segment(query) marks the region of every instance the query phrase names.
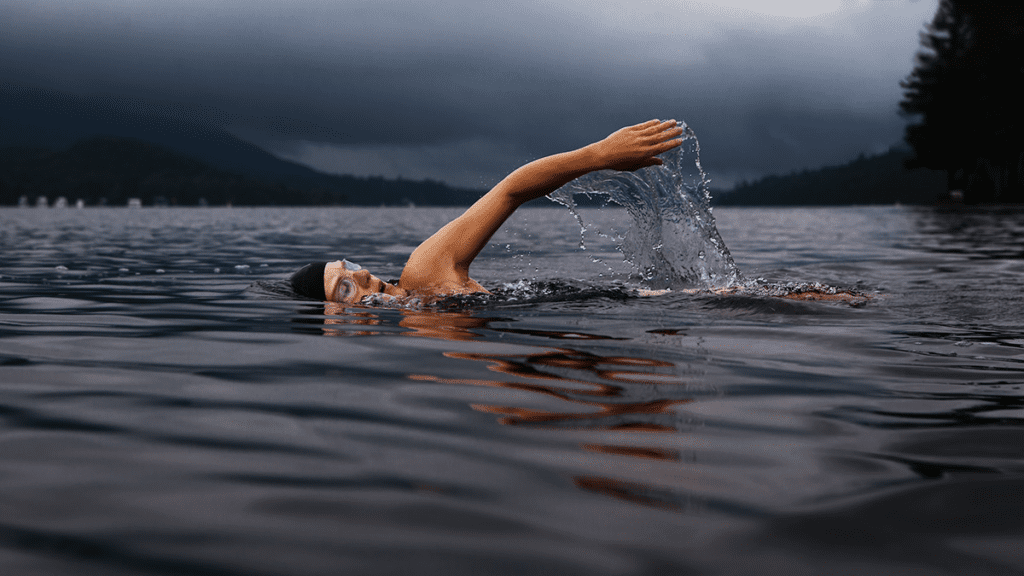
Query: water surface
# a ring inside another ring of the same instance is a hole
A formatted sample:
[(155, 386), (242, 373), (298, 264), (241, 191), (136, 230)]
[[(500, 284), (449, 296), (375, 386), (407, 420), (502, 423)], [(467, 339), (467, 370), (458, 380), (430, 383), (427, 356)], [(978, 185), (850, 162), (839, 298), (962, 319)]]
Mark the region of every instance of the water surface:
[[(0, 210), (0, 559), (4, 574), (618, 574), (1015, 574), (1024, 573), (1024, 330), (1024, 213), (994, 210), (954, 215), (919, 208), (837, 209), (717, 209), (718, 228), (744, 278), (778, 284), (816, 282), (870, 294), (867, 306), (792, 301), (753, 294), (635, 296), (633, 272), (608, 237), (589, 237), (581, 250), (579, 226), (565, 209), (526, 209), (515, 216), (473, 266), (475, 279), (517, 295), (449, 311), (340, 307), (282, 297), (272, 287), (307, 261), (346, 257), (389, 279), (419, 242), (459, 212), (447, 209), (170, 209)], [(583, 208), (583, 217), (607, 230), (623, 227), (622, 212)]]

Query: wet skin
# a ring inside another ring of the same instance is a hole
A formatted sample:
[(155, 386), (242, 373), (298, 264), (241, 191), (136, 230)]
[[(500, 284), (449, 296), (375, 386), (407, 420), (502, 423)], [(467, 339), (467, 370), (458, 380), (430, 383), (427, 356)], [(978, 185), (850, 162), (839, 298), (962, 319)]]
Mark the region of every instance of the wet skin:
[(452, 294), (487, 293), (485, 288), (469, 277), (469, 266), (498, 229), (515, 210), (524, 203), (550, 193), (572, 180), (592, 171), (606, 169), (628, 171), (663, 164), (657, 155), (681, 145), (683, 130), (675, 120), (660, 121), (656, 119), (618, 130), (602, 140), (575, 150), (541, 158), (525, 165), (512, 172), (462, 214), (435, 233), (412, 252), (403, 270), (398, 286), (387, 284), (356, 265), (343, 260), (326, 264), (324, 275), (324, 287), (327, 301), (356, 303), (375, 293), (382, 293), (402, 298), (411, 294), (430, 299)]
[(324, 275), (324, 287), (326, 296), (329, 301), (345, 303), (357, 303), (370, 294), (383, 293), (401, 298), (408, 294), (405, 290), (385, 282), (373, 275), (368, 270), (362, 269), (353, 271), (346, 268), (341, 260), (326, 264)]

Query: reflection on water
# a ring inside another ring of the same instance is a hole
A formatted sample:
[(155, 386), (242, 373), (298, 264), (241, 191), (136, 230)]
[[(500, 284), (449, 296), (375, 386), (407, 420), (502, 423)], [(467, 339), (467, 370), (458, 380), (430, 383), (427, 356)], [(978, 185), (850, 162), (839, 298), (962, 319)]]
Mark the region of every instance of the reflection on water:
[[(576, 410), (552, 411), (510, 406), (474, 405), (476, 410), (503, 415), (499, 422), (510, 425), (525, 424), (615, 430), (673, 431), (675, 427), (664, 422), (673, 420), (674, 414), (670, 409), (673, 405), (691, 401), (687, 399), (631, 399), (628, 391), (635, 390), (589, 378), (629, 382), (633, 384), (675, 384), (668, 380), (657, 380), (658, 374), (651, 374), (638, 370), (615, 370), (606, 367), (671, 366), (667, 363), (637, 358), (602, 357), (561, 347), (549, 352), (518, 355), (497, 355), (448, 352), (446, 357), (487, 362), (489, 370), (529, 380), (527, 382), (500, 380), (458, 380), (459, 383), (523, 390), (556, 398), (572, 403)], [(568, 372), (577, 377), (567, 377), (556, 372)], [(414, 379), (424, 379), (417, 375), (410, 375)]]
[(966, 207), (955, 210), (918, 209), (914, 212), (916, 225), (923, 234), (915, 238), (921, 241), (918, 247), (939, 253), (964, 254), (974, 258), (1001, 259), (1024, 259), (1024, 209), (1012, 206), (997, 207)]
[[(445, 352), (446, 357), (487, 363), (489, 370), (511, 378), (491, 379), (453, 379), (421, 374), (409, 374), (411, 380), (491, 387), (525, 392), (542, 397), (555, 399), (568, 405), (561, 410), (548, 410), (516, 405), (475, 403), (470, 406), (480, 412), (499, 415), (498, 423), (511, 426), (530, 426), (554, 429), (650, 433), (679, 431), (674, 407), (694, 401), (686, 393), (686, 384), (663, 372), (654, 372), (653, 368), (671, 368), (673, 364), (653, 359), (623, 356), (601, 356), (588, 352), (561, 347), (550, 350), (523, 354), (500, 354)], [(577, 487), (635, 503), (660, 506), (676, 498), (670, 491), (636, 480), (627, 482), (619, 479), (579, 474), (572, 479)], [(645, 446), (641, 440), (635, 444), (617, 445), (590, 443), (581, 444), (580, 448), (589, 452), (636, 458), (669, 461), (679, 461), (679, 453), (659, 446)], [(558, 332), (530, 331), (535, 335), (564, 339), (570, 335)], [(674, 389), (672, 394), (664, 394), (668, 389)]]
[[(1024, 487), (1024, 265), (1020, 214), (977, 211), (960, 217), (914, 209), (879, 207), (842, 209), (716, 210), (717, 225), (746, 274), (775, 286), (819, 282), (872, 295), (865, 306), (775, 298), (760, 293), (635, 295), (625, 270), (612, 273), (589, 257), (615, 258), (615, 248), (594, 240), (580, 252), (575, 225), (563, 209), (520, 211), (529, 222), (483, 253), (476, 274), (489, 286), (515, 286), (503, 298), (475, 300), (435, 311), (321, 305), (264, 289), (315, 257), (350, 257), (387, 276), (397, 275), (409, 250), (454, 215), (442, 210), (164, 210), (0, 211), (0, 571), (4, 576), (101, 574), (313, 576), (328, 574), (579, 574), (607, 576), (721, 573), (999, 575), (1024, 573), (1020, 494)], [(584, 217), (607, 229), (602, 212), (581, 208)], [(527, 272), (503, 245), (530, 255)]]
[[(671, 406), (691, 401), (688, 397), (631, 399), (636, 389), (621, 385), (649, 385), (658, 394), (673, 386), (685, 391), (686, 382), (680, 380), (669, 370), (658, 372), (655, 368), (672, 369), (673, 363), (655, 359), (624, 356), (604, 356), (564, 347), (524, 354), (496, 354), (463, 352), (456, 350), (443, 353), (443, 357), (486, 362), (489, 370), (519, 379), (515, 380), (448, 379), (420, 374), (410, 374), (409, 379), (497, 387), (533, 392), (587, 408), (581, 411), (554, 412), (520, 407), (474, 405), (476, 410), (505, 415), (498, 421), (509, 425), (546, 423), (558, 426), (568, 423), (584, 428), (621, 430), (672, 431), (676, 427), (663, 422), (672, 418)], [(470, 312), (442, 312), (402, 310), (398, 325), (409, 330), (399, 333), (404, 336), (436, 338), (451, 341), (468, 341), (481, 338), (474, 330), (486, 328), (497, 333), (523, 334), (561, 340), (607, 340), (622, 339), (591, 333), (520, 329), (490, 326), (495, 322), (510, 322), (507, 318), (479, 317)], [(349, 328), (380, 325), (383, 321), (372, 310), (327, 303), (324, 307), (323, 330), (326, 335), (364, 336), (377, 335), (383, 332)]]
[[(472, 330), (487, 327), (490, 322), (501, 320), (500, 318), (480, 318), (468, 312), (449, 312), (402, 309), (398, 326), (409, 330), (393, 332), (397, 335), (434, 338), (455, 341), (468, 341), (481, 337)], [(380, 326), (384, 324), (379, 313), (370, 308), (336, 303), (324, 303), (324, 317), (316, 320), (323, 323), (325, 334), (339, 336), (368, 336), (384, 334), (384, 331), (359, 329), (364, 326)]]
[[(443, 352), (445, 358), (485, 362), (489, 371), (508, 377), (497, 379), (460, 379), (417, 373), (406, 374), (413, 381), (489, 387), (529, 393), (531, 404), (538, 398), (554, 399), (567, 405), (563, 410), (549, 410), (516, 405), (475, 403), (468, 405), (478, 412), (499, 415), (498, 423), (510, 426), (529, 426), (553, 429), (651, 433), (680, 432), (674, 407), (695, 401), (687, 393), (687, 383), (675, 376), (672, 362), (635, 356), (606, 355), (560, 346), (521, 354), (472, 353), (455, 350)], [(479, 317), (470, 312), (443, 312), (402, 310), (398, 325), (409, 330), (401, 335), (462, 342), (483, 338), (476, 330), (487, 329), (497, 333), (520, 334), (556, 340), (625, 340), (592, 333), (510, 328), (491, 326), (495, 322), (508, 323), (508, 318)], [(593, 475), (579, 475), (572, 479), (577, 487), (634, 503), (676, 509), (679, 497), (670, 490), (643, 483)], [(324, 307), (324, 331), (326, 335), (366, 336), (380, 333), (347, 328), (381, 324), (381, 320), (375, 312), (357, 307), (326, 303)], [(659, 446), (644, 446), (642, 442), (628, 445), (588, 443), (580, 444), (578, 448), (592, 453), (671, 462), (681, 460), (678, 451)]]

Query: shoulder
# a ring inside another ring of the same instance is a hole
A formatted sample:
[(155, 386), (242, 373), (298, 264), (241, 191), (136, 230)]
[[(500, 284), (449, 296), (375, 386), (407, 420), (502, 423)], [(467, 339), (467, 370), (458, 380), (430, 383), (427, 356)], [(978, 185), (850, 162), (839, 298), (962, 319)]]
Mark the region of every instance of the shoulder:
[(477, 282), (468, 276), (468, 272), (449, 265), (445, 266), (442, 261), (439, 266), (436, 260), (434, 266), (417, 266), (407, 264), (399, 282), (399, 287), (406, 291), (423, 295), (446, 295), (463, 294), (483, 292), (488, 293), (489, 291)]

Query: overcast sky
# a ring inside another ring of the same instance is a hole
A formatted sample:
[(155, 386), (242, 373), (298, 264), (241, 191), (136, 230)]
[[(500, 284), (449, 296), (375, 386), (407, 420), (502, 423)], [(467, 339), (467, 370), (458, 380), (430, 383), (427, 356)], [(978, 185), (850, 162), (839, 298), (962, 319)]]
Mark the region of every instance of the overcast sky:
[(104, 97), (128, 97), (141, 106), (201, 117), (284, 157), (330, 172), (437, 179), (468, 187), (488, 187), (524, 161), (593, 142), (622, 126), (655, 117), (686, 120), (700, 138), (703, 163), (715, 185), (727, 186), (739, 179), (846, 161), (861, 153), (881, 152), (901, 140), (904, 121), (898, 115), (899, 83), (911, 70), (920, 30), (933, 17), (938, 0), (729, 0), (710, 2), (671, 0), (365, 0), (0, 0), (0, 83)]

